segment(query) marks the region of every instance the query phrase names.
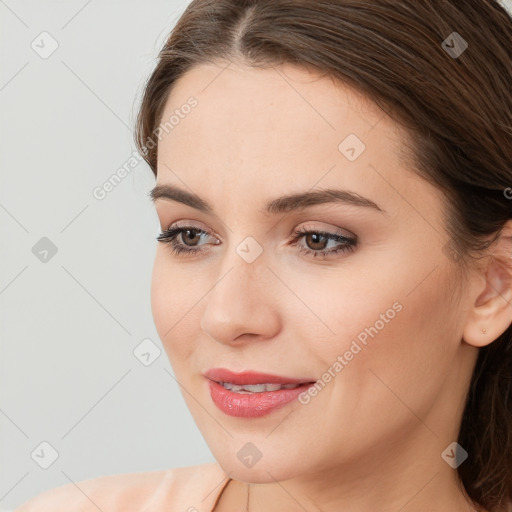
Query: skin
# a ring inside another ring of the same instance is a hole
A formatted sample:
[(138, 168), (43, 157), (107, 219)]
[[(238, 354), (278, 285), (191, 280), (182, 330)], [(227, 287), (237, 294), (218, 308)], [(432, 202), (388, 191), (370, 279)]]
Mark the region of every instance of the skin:
[[(407, 168), (404, 149), (408, 135), (377, 106), (351, 88), (292, 65), (257, 70), (241, 63), (197, 65), (177, 82), (165, 106), (164, 120), (194, 96), (199, 104), (159, 141), (157, 185), (172, 184), (193, 192), (212, 205), (215, 213), (210, 215), (176, 201), (159, 199), (154, 202), (163, 231), (181, 221), (208, 232), (186, 244), (179, 235), (179, 245), (206, 249), (201, 255), (175, 255), (167, 244), (158, 243), (152, 279), (151, 298), (154, 321), (189, 408), (210, 449), (224, 471), (233, 478), (215, 510), (245, 510), (249, 483), (251, 512), (297, 511), (392, 512), (461, 511), (474, 510), (458, 486), (457, 473), (440, 455), (456, 439), (465, 398), (479, 347), (494, 341), (511, 323), (510, 287), (504, 273), (488, 264), (461, 281), (443, 247), (448, 241), (442, 218), (443, 194)], [(258, 419), (228, 417), (213, 404), (203, 372), (215, 366), (237, 371), (254, 370), (310, 380), (318, 379), (350, 348), (352, 341), (398, 301), (402, 308), (307, 405), (296, 402)], [(329, 188), (348, 189), (377, 203), (384, 212), (353, 205), (329, 203), (275, 215), (262, 212), (264, 203), (281, 195)], [(324, 243), (302, 236), (294, 247), (294, 230), (299, 227), (358, 236), (358, 244), (353, 252), (342, 252), (323, 258), (301, 253), (298, 246), (322, 252), (340, 245), (335, 241)], [(337, 147), (352, 132), (363, 141), (367, 149), (351, 163)], [(247, 236), (253, 237), (264, 250), (254, 262), (248, 264), (235, 250)], [(252, 468), (244, 466), (236, 454), (249, 441), (263, 454)]]

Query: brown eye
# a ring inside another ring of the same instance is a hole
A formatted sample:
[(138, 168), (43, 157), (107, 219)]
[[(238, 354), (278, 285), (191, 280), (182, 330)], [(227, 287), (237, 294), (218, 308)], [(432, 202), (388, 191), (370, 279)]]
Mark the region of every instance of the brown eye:
[[(180, 227), (170, 228), (161, 233), (157, 238), (158, 241), (164, 244), (168, 244), (172, 252), (175, 254), (191, 255), (200, 253), (207, 250), (206, 246), (211, 244), (199, 243), (202, 237), (212, 236), (207, 232), (201, 229), (190, 226)], [(215, 241), (212, 245), (218, 245), (220, 241)]]
[[(340, 233), (332, 233), (301, 228), (295, 231), (295, 239), (292, 245), (298, 246), (301, 253), (314, 257), (326, 258), (341, 252), (353, 252), (358, 244), (358, 236), (348, 237)], [(334, 247), (328, 248), (330, 242), (334, 242)]]
[(309, 249), (314, 250), (321, 250), (325, 249), (328, 242), (328, 238), (323, 235), (319, 233), (310, 233), (304, 236), (305, 242)]
[(190, 240), (192, 242), (198, 242), (200, 239), (200, 234), (203, 231), (187, 229), (183, 230), (180, 234), (181, 238), (185, 245), (194, 246), (197, 244), (193, 243), (189, 244)]

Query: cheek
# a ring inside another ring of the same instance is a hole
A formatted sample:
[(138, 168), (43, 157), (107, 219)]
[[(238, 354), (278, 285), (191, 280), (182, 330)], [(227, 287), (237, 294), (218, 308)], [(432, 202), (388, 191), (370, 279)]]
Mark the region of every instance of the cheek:
[[(423, 284), (411, 293), (410, 281), (404, 281), (402, 286), (395, 282), (394, 294), (386, 292), (374, 297), (366, 307), (356, 308), (352, 311), (358, 323), (348, 336), (347, 340), (354, 340), (362, 349), (345, 368), (342, 387), (337, 390), (344, 398), (348, 395), (354, 398), (354, 407), (357, 403), (365, 404), (365, 410), (377, 412), (388, 417), (391, 425), (416, 420), (411, 410), (420, 417), (425, 417), (439, 396), (456, 354), (457, 344), (453, 342), (455, 338), (454, 321), (450, 314), (450, 302), (439, 293), (440, 280), (433, 278), (431, 282)], [(393, 315), (388, 308), (399, 303), (400, 308), (393, 308)], [(359, 342), (361, 333), (366, 343)], [(344, 315), (345, 320), (350, 321), (349, 315)]]
[(154, 324), (172, 365), (181, 359), (188, 358), (193, 351), (199, 322), (193, 306), (198, 302), (200, 295), (198, 290), (194, 290), (194, 284), (198, 279), (181, 270), (178, 264), (173, 264), (164, 247), (158, 249), (153, 267), (151, 283), (151, 307)]
[(384, 338), (392, 325), (400, 322), (403, 308), (399, 299), (404, 295), (401, 291), (400, 283), (387, 281), (386, 286), (376, 286), (378, 276), (348, 265), (337, 269), (325, 267), (312, 272), (299, 274), (291, 270), (283, 270), (279, 274), (294, 292), (282, 295), (287, 299), (280, 310), (287, 327), (294, 330), (299, 341), (307, 346), (312, 360), (321, 361), (317, 368), (333, 363), (339, 355), (351, 349), (352, 342), (356, 341), (363, 347), (369, 347), (372, 339)]
[(173, 325), (169, 321), (169, 315), (174, 309), (174, 305), (172, 301), (171, 287), (169, 285), (169, 275), (168, 270), (164, 264), (160, 247), (158, 247), (152, 271), (151, 286), (151, 308), (154, 322), (162, 342), (164, 342), (164, 333)]
[(357, 279), (347, 274), (348, 279), (323, 280), (323, 286), (311, 282), (306, 286), (295, 289), (318, 315), (322, 321), (311, 315), (295, 316), (295, 322), (303, 340), (310, 339), (308, 359), (317, 362), (317, 369), (337, 374), (336, 383), (331, 389), (339, 397), (333, 403), (345, 403), (354, 399), (354, 404), (362, 402), (378, 406), (379, 402), (399, 402), (393, 392), (407, 403), (416, 404), (421, 408), (434, 398), (449, 370), (457, 349), (456, 321), (449, 295), (443, 292), (443, 277), (438, 272), (415, 289), (413, 276), (396, 268), (385, 274), (396, 276), (393, 280), (386, 279), (386, 285), (378, 284), (379, 276), (367, 274), (365, 279)]

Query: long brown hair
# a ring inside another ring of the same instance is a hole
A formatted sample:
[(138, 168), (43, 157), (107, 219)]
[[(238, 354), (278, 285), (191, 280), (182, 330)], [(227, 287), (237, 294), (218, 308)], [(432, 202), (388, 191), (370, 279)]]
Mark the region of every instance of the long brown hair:
[[(364, 93), (407, 130), (413, 140), (411, 169), (444, 191), (447, 199), (445, 209), (446, 228), (451, 240), (448, 252), (459, 270), (467, 270), (501, 233), (506, 221), (512, 218), (512, 202), (504, 193), (512, 183), (512, 18), (496, 0), (194, 0), (188, 6), (160, 51), (156, 67), (146, 83), (137, 119), (135, 138), (138, 150), (157, 176), (157, 149), (155, 131), (160, 123), (167, 98), (175, 81), (196, 64), (238, 60), (256, 66), (270, 66), (288, 62), (296, 64), (342, 81)], [(479, 352), (461, 424), (458, 442), (470, 456), (457, 470), (466, 493), (477, 504), (492, 512), (507, 511), (512, 501), (512, 326), (498, 338)]]

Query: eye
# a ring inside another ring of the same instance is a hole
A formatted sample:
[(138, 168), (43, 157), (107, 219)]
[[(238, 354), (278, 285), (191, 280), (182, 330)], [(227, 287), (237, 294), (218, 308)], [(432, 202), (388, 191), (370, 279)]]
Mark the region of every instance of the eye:
[[(334, 255), (340, 252), (353, 252), (357, 245), (357, 237), (348, 237), (339, 233), (333, 233), (315, 230), (308, 230), (304, 228), (300, 228), (294, 232), (295, 238), (291, 245), (298, 245), (301, 253), (316, 257), (321, 257), (324, 259), (329, 256)], [(335, 246), (329, 250), (324, 250), (329, 242), (338, 242)], [(306, 246), (296, 243), (303, 239)]]
[[(357, 245), (357, 237), (348, 237), (339, 233), (333, 233), (315, 230), (308, 230), (301, 228), (294, 232), (295, 237), (290, 245), (298, 247), (301, 254), (305, 254), (309, 256), (325, 258), (340, 252), (350, 252), (354, 251)], [(203, 237), (211, 236), (208, 232), (193, 226), (180, 226), (163, 231), (157, 238), (158, 241), (169, 245), (173, 253), (195, 254), (203, 252), (207, 250), (199, 247), (207, 244), (198, 244)], [(335, 246), (329, 250), (325, 250), (329, 242), (336, 242)], [(304, 238), (305, 245), (297, 243)], [(217, 240), (213, 245), (218, 245), (221, 243)]]
[[(190, 253), (188, 254), (203, 252), (204, 249), (196, 248), (195, 244), (200, 240), (202, 235), (210, 236), (206, 231), (192, 226), (183, 226), (170, 229), (164, 231), (157, 237), (157, 241), (170, 245), (171, 250), (176, 254), (182, 253)], [(183, 243), (179, 243), (179, 239), (181, 239)], [(221, 242), (217, 242), (216, 245)]]

